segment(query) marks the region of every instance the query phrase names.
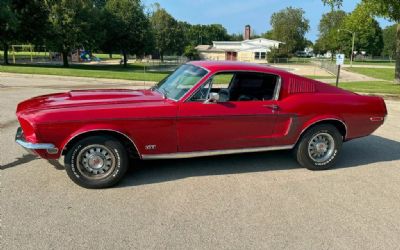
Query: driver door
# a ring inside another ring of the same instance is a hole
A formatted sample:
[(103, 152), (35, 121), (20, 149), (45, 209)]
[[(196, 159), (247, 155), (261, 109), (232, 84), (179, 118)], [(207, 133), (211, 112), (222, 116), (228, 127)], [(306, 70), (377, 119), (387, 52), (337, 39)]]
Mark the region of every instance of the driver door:
[(204, 97), (209, 95), (210, 92), (220, 91), (222, 89), (229, 90), (235, 78), (235, 72), (229, 75), (221, 73), (221, 77), (214, 77), (203, 85), (189, 100), (180, 103), (177, 120), (178, 142), (178, 152), (185, 152), (219, 150), (240, 149), (271, 146), (274, 144), (273, 137), (274, 128), (276, 117), (276, 100), (234, 101), (227, 100), (222, 102), (206, 102)]

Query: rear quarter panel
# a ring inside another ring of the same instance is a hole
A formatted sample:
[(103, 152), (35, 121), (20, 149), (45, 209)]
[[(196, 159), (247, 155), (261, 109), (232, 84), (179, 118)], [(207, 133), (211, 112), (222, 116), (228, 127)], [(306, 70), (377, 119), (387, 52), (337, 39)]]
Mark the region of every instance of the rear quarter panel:
[(366, 136), (370, 134), (383, 124), (383, 120), (378, 122), (371, 121), (370, 118), (376, 116), (384, 117), (386, 115), (382, 105), (382, 100), (378, 97), (372, 97), (359, 95), (351, 93), (303, 93), (290, 95), (279, 102), (280, 109), (276, 125), (277, 136), (284, 135), (278, 140), (280, 144), (295, 144), (301, 133), (314, 124), (320, 121), (331, 120), (338, 120), (343, 122), (347, 126), (347, 131), (345, 141), (359, 137)]

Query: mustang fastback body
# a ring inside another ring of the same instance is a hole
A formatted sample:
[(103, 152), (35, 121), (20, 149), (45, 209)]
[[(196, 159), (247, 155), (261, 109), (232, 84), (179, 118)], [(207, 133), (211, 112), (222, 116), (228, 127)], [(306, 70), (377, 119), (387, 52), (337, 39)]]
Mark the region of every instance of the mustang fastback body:
[[(123, 160), (131, 158), (150, 159), (179, 158), (284, 149), (295, 149), (300, 164), (311, 169), (325, 169), (331, 166), (339, 153), (341, 143), (352, 139), (369, 135), (382, 125), (387, 114), (385, 103), (382, 98), (356, 94), (330, 85), (306, 78), (272, 67), (233, 62), (213, 62), (199, 61), (185, 64), (150, 90), (80, 90), (35, 97), (19, 104), (17, 108), (17, 116), (21, 126), (16, 135), (17, 142), (34, 153), (46, 159), (56, 159), (65, 154), (67, 172), (79, 184), (86, 187), (105, 187), (115, 184), (120, 178), (120, 173), (125, 172)], [(85, 153), (78, 159), (80, 151), (87, 147)], [(107, 146), (107, 141), (112, 142), (120, 146)], [(99, 145), (104, 147), (90, 147), (90, 145)]]

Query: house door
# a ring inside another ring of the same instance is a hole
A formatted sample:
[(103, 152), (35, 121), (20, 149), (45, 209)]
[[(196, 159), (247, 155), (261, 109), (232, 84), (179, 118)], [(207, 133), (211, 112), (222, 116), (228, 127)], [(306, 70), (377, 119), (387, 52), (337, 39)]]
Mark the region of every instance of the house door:
[(237, 52), (233, 52), (229, 51), (227, 52), (226, 53), (226, 60), (235, 61), (237, 60)]

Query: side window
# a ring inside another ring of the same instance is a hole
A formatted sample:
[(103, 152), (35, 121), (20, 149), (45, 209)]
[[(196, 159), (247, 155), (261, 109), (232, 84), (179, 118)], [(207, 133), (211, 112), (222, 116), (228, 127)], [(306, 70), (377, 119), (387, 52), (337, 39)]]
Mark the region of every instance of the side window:
[(214, 75), (212, 79), (212, 87), (213, 91), (223, 89), (228, 89), (234, 77), (234, 73), (220, 73), (215, 75)]
[(200, 87), (198, 91), (194, 94), (190, 100), (190, 101), (203, 102), (207, 100), (209, 95), (209, 93), (213, 92), (216, 93), (220, 93), (222, 89), (224, 91), (228, 91), (228, 89), (231, 83), (234, 78), (234, 73), (227, 72), (227, 73), (223, 72), (225, 73), (218, 73), (213, 76), (213, 77)]
[(236, 75), (234, 82), (230, 88), (229, 95), (230, 101), (255, 101), (272, 100), (274, 96), (275, 89), (279, 78), (277, 75), (263, 73), (251, 72), (241, 72)]
[(210, 80), (207, 81), (207, 82), (200, 87), (197, 91), (190, 99), (190, 101), (199, 102), (203, 102), (207, 100), (209, 95), (212, 81)]

